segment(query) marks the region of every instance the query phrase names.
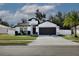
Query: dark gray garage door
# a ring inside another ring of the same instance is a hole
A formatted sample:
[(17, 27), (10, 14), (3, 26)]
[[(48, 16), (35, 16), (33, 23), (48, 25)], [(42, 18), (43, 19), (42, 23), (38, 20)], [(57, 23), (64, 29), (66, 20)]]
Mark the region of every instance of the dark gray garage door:
[(56, 35), (56, 28), (55, 27), (52, 27), (48, 28), (39, 28), (39, 35)]

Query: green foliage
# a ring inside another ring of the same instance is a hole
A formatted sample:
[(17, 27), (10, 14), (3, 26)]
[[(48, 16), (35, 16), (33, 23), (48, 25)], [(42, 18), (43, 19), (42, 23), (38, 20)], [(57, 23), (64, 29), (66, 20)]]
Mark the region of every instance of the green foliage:
[(53, 23), (58, 24), (56, 25), (60, 26), (60, 28), (65, 28), (63, 26), (64, 16), (66, 15), (62, 14), (64, 13), (58, 12), (56, 15), (52, 16), (53, 15), (49, 16), (49, 21), (51, 21)]
[(79, 20), (78, 17), (79, 19), (77, 12), (73, 11), (71, 12), (69, 12), (65, 18), (64, 22), (64, 26), (71, 26), (69, 27), (77, 26), (79, 24)]
[(68, 35), (63, 37), (66, 38), (64, 39), (70, 40), (74, 42), (78, 42), (79, 44), (79, 37), (74, 37), (74, 35)]
[(9, 26), (9, 24), (7, 22), (3, 21), (2, 20), (0, 17), (0, 24), (7, 26)]
[(0, 45), (27, 45), (27, 44), (32, 42), (32, 41), (20, 40), (0, 40)]
[(76, 27), (79, 23), (79, 17), (77, 12), (75, 11), (71, 11), (73, 12), (69, 12), (65, 18), (64, 22), (64, 26), (68, 26), (72, 28), (73, 26), (75, 31), (74, 33), (74, 36), (77, 37), (76, 31)]
[(38, 37), (38, 35), (36, 34), (34, 34), (30, 36), (34, 37)]
[(36, 37), (30, 36), (19, 36), (7, 35), (0, 35), (0, 40), (32, 40), (36, 39)]
[(6, 22), (2, 22), (1, 24), (7, 26), (8, 26), (10, 25)]
[(36, 39), (36, 37), (30, 36), (19, 36), (7, 35), (0, 35), (0, 45), (27, 45), (27, 44), (32, 42), (32, 41)]

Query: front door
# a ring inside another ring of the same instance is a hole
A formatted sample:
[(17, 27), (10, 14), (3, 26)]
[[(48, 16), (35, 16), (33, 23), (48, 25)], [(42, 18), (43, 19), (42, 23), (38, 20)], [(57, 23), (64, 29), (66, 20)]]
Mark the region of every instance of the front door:
[(37, 28), (33, 27), (33, 34), (36, 34), (36, 29)]

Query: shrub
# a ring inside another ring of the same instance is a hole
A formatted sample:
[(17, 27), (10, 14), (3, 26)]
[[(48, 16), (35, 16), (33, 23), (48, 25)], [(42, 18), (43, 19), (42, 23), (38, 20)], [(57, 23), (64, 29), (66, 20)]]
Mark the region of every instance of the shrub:
[(37, 34), (34, 34), (30, 36), (37, 37), (39, 36)]

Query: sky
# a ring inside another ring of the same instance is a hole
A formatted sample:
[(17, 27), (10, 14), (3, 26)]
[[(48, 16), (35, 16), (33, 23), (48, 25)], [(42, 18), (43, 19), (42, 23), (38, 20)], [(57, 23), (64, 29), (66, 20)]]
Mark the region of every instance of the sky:
[(35, 12), (38, 8), (40, 11), (40, 12), (45, 13), (47, 17), (46, 19), (48, 19), (48, 16), (53, 15), (54, 15), (59, 11), (64, 13), (68, 12), (72, 10), (79, 11), (79, 4), (77, 3), (66, 3), (60, 4), (62, 3), (58, 4), (60, 3), (57, 4), (53, 3), (0, 3), (0, 19), (1, 17), (3, 21), (6, 21), (10, 24), (18, 24), (16, 23), (21, 22), (21, 18), (22, 20), (23, 18), (27, 20), (33, 17), (35, 17)]

